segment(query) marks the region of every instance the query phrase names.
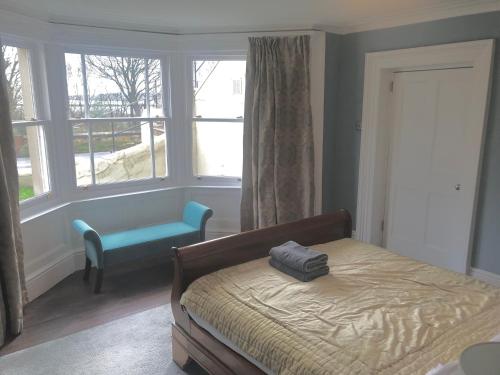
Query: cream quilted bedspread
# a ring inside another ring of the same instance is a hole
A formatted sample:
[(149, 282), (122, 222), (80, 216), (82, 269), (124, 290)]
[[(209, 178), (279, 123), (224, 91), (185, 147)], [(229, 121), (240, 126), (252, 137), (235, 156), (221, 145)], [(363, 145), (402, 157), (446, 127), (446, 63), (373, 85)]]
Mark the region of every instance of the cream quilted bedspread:
[(440, 363), (446, 363), (456, 359), (464, 348), (475, 343), (488, 340), (500, 332), (500, 290), (469, 277), (451, 272), (396, 255), (380, 248), (349, 239), (345, 239), (312, 247), (329, 254), (330, 274), (308, 283), (298, 281), (268, 266), (268, 257), (221, 270), (205, 276), (192, 283), (182, 297), (181, 303), (211, 325), (245, 352), (276, 373), (283, 374), (423, 374)]

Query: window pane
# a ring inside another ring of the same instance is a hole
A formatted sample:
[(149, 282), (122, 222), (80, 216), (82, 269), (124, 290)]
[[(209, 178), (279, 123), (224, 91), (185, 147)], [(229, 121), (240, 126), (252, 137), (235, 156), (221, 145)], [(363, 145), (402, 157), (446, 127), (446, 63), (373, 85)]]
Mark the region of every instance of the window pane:
[[(85, 123), (78, 123), (73, 125), (73, 141), (77, 186), (87, 186), (92, 184), (92, 153), (93, 157), (96, 184), (104, 184), (151, 178), (153, 177), (152, 166), (150, 128), (150, 122), (133, 120), (127, 121), (117, 121)], [(155, 152), (156, 177), (164, 177), (168, 175), (168, 168), (166, 148), (166, 135), (164, 121), (153, 121)], [(88, 134), (90, 126), (92, 130), (92, 135)], [(88, 142), (91, 135), (93, 142)]]
[(193, 62), (193, 93), (194, 97), (193, 104), (193, 114), (195, 117), (200, 116), (206, 118), (234, 118), (243, 117), (244, 113), (244, 98), (245, 76), (245, 61), (223, 61), (197, 60)]
[(73, 124), (73, 148), (75, 163), (77, 186), (87, 186), (92, 184), (91, 161), (90, 155), (89, 130), (89, 126), (86, 124)]
[[(167, 176), (166, 135), (164, 120), (140, 121), (139, 117), (155, 118), (165, 116), (163, 106), (165, 102), (163, 95), (161, 64), (159, 59), (98, 55), (72, 54), (66, 53), (66, 63), (69, 106), (69, 118), (77, 118), (96, 119), (80, 124), (74, 121), (73, 130), (77, 186), (83, 186), (93, 184), (105, 184)], [(153, 139), (154, 147), (150, 144)]]
[(193, 130), (194, 136), (194, 174), (200, 176), (229, 176), (240, 177), (242, 172), (242, 151), (243, 123), (239, 122), (199, 122), (194, 122)]
[(43, 126), (35, 125), (25, 126), (18, 123), (19, 121), (36, 119), (35, 102), (33, 92), (29, 50), (12, 46), (2, 46), (2, 52), (5, 63), (5, 71), (11, 116), (13, 124), (14, 139), (19, 179), (19, 200), (23, 201), (50, 192), (49, 176), (47, 158), (46, 140)]
[(5, 73), (10, 106), (10, 112), (13, 121), (30, 120), (36, 117), (32, 86), (31, 73), (29, 57), (29, 51), (25, 49), (9, 46), (2, 46), (2, 51), (5, 63)]
[(21, 126), (14, 126), (14, 137), (17, 160), (17, 164), (19, 179), (19, 200), (23, 201), (46, 193), (50, 190), (48, 173), (46, 160), (47, 160), (44, 130), (42, 126), (31, 126), (27, 127)]
[(150, 178), (152, 177), (152, 165), (150, 141), (150, 128), (148, 122), (128, 121), (124, 122), (112, 122), (93, 125), (92, 131), (94, 155), (94, 163), (96, 184), (103, 184)]
[[(147, 117), (164, 116), (161, 77), (160, 59), (150, 59), (130, 57), (70, 54), (66, 54), (66, 64), (68, 88), (69, 110), (69, 116), (73, 118), (85, 117), (85, 107), (87, 107), (87, 117), (91, 118), (126, 117)], [(85, 87), (87, 92), (85, 97)]]

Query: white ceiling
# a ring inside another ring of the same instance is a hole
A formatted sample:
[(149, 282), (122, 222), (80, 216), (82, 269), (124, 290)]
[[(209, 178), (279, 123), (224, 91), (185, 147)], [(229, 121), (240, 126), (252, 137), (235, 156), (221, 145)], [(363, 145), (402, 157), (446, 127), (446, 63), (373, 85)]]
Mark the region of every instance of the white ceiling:
[(187, 33), (206, 32), (275, 30), (286, 29), (317, 28), (340, 33), (406, 24), (466, 14), (478, 13), (500, 9), (500, 0), (0, 0), (0, 9), (11, 11), (53, 22), (165, 32)]

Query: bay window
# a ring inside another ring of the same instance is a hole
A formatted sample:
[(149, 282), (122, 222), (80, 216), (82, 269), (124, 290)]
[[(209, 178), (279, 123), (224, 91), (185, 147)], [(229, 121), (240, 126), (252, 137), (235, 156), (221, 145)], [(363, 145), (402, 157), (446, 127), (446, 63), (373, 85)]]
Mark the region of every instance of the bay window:
[(241, 59), (220, 59), (208, 58), (197, 58), (192, 60), (192, 94), (193, 174), (200, 178), (205, 176), (218, 177), (233, 177), (240, 178), (242, 173), (242, 156), (244, 101), (245, 73), (246, 62)]
[(13, 130), (19, 180), (19, 202), (25, 202), (31, 199), (45, 195), (50, 191), (50, 185), (45, 129), (49, 122), (42, 117), (41, 104), (37, 102), (34, 87), (31, 62), (32, 52), (29, 48), (24, 48), (20, 46), (7, 44), (2, 46), (5, 72)]
[(73, 53), (66, 53), (67, 107), (68, 120), (72, 128), (73, 151), (76, 185), (82, 187), (150, 179), (163, 179), (168, 176), (167, 139), (168, 119), (166, 115), (165, 85), (162, 72), (164, 65), (160, 59), (144, 57), (97, 55)]
[[(66, 200), (76, 199), (83, 190), (89, 190), (84, 197), (96, 197), (100, 195), (127, 193), (143, 189), (152, 189), (193, 183), (214, 186), (237, 186), (241, 178), (244, 104), (245, 98), (245, 56), (201, 56), (185, 58), (167, 58), (167, 53), (118, 50), (102, 53), (102, 49), (91, 50), (70, 45), (47, 50), (45, 44), (9, 37), (2, 47), (12, 121), (20, 187), (19, 198), (26, 215), (34, 214)], [(170, 68), (176, 72), (173, 89), (176, 94), (174, 123), (171, 114)], [(66, 85), (61, 89), (58, 82), (65, 79)], [(168, 155), (169, 143), (175, 154)], [(186, 63), (191, 74), (185, 75)], [(192, 89), (186, 96), (185, 87)], [(193, 176), (204, 181), (194, 181)]]

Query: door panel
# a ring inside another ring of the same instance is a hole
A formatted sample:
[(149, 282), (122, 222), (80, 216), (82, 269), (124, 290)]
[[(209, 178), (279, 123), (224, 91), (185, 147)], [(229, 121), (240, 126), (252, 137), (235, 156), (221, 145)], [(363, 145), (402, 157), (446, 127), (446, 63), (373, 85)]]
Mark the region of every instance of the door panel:
[(468, 257), (467, 229), (467, 211), (474, 197), (475, 181), (470, 181), (471, 171), (467, 171), (467, 159), (480, 145), (468, 136), (467, 130), (471, 125), (468, 114), (468, 108), (471, 100), (468, 88), (471, 84), (472, 74), (471, 68), (399, 73), (395, 74), (394, 95), (393, 135), (391, 148), (388, 201), (386, 213), (387, 230), (385, 234), (385, 241), (388, 248), (407, 256), (453, 270), (463, 271), (464, 257)]

